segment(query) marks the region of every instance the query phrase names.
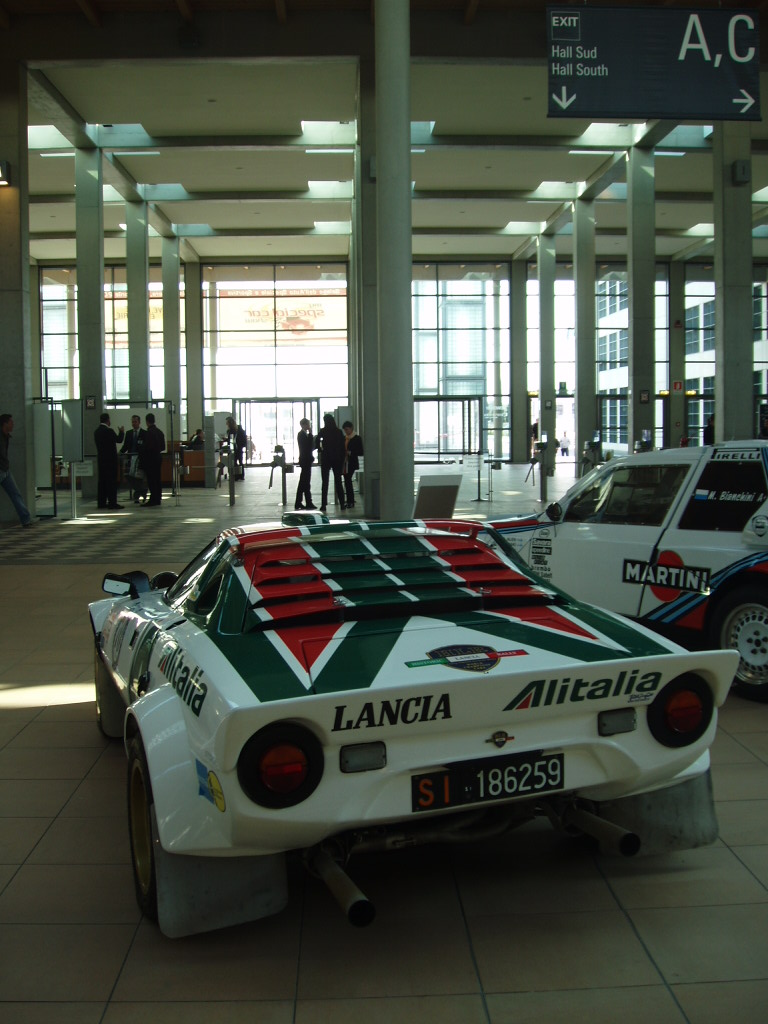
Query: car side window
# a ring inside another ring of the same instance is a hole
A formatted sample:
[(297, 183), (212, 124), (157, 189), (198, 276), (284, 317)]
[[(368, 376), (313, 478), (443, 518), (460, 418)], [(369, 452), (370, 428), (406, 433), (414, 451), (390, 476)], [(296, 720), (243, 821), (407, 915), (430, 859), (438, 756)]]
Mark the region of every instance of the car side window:
[(135, 650), (131, 666), (130, 677), (130, 687), (131, 699), (135, 700), (140, 691), (146, 690), (146, 675), (153, 646), (159, 633), (159, 628), (151, 623), (144, 631), (139, 644)]
[(192, 602), (195, 610), (198, 614), (207, 615), (211, 612), (216, 604), (222, 585), (228, 573), (230, 568), (228, 563), (222, 563), (208, 580), (207, 578), (198, 598)]
[(765, 472), (760, 452), (756, 450), (735, 451), (728, 449), (714, 451), (712, 458), (704, 467), (678, 524), (679, 528), (685, 530), (707, 530), (725, 532), (741, 532), (751, 518), (765, 502), (768, 497)]
[(687, 475), (688, 465), (623, 465), (597, 481), (571, 504), (565, 516), (566, 521), (585, 521), (616, 525), (661, 526)]
[(213, 541), (182, 571), (177, 580), (167, 592), (166, 599), (170, 605), (176, 607), (185, 601), (200, 581), (213, 559), (218, 547), (223, 547), (222, 555), (229, 550), (228, 545), (219, 545)]
[(594, 481), (581, 492), (575, 496), (568, 506), (563, 521), (580, 522), (587, 522), (599, 520), (602, 509), (610, 493), (613, 474), (607, 472)]

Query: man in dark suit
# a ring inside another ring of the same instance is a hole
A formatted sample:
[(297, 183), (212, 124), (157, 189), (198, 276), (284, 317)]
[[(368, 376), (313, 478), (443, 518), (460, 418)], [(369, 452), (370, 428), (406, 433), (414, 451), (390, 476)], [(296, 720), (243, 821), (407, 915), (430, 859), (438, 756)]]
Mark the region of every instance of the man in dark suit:
[(124, 428), (120, 426), (117, 436), (111, 427), (109, 413), (101, 413), (99, 426), (94, 433), (97, 455), (98, 480), (97, 489), (97, 504), (100, 509), (123, 509), (122, 505), (118, 504), (117, 499), (118, 455), (116, 445), (123, 442), (125, 434)]
[(144, 507), (160, 506), (162, 493), (161, 476), (162, 454), (165, 449), (165, 437), (162, 431), (155, 425), (155, 417), (153, 413), (147, 413), (145, 417), (146, 425), (145, 439), (140, 449), (139, 456), (140, 464), (146, 473), (147, 485), (149, 489), (149, 500)]
[(125, 440), (120, 450), (120, 454), (125, 456), (126, 464), (125, 470), (129, 485), (129, 497), (133, 498), (134, 503), (138, 504), (141, 498), (146, 500), (147, 492), (146, 480), (139, 467), (139, 453), (146, 437), (146, 431), (141, 428), (141, 421), (139, 415), (133, 415), (131, 419), (132, 426), (130, 430), (126, 432)]
[(311, 472), (314, 461), (313, 449), (317, 446), (311, 432), (311, 422), (305, 418), (300, 421), (301, 430), (297, 437), (300, 472), (295, 502), (295, 510), (313, 510), (317, 507), (312, 503), (311, 489)]

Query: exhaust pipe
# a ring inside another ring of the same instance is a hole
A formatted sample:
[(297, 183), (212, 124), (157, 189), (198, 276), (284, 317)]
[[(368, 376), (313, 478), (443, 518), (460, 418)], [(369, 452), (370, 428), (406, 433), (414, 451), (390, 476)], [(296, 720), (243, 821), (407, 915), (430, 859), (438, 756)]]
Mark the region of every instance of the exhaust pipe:
[(326, 885), (352, 925), (359, 927), (364, 927), (372, 922), (376, 913), (374, 905), (359, 889), (344, 870), (325, 849), (319, 847), (312, 856), (309, 862), (310, 867)]
[(628, 857), (634, 856), (640, 850), (641, 840), (636, 834), (581, 808), (569, 807), (563, 813), (562, 820), (565, 825), (572, 826), (593, 837), (599, 841), (602, 852), (622, 855)]

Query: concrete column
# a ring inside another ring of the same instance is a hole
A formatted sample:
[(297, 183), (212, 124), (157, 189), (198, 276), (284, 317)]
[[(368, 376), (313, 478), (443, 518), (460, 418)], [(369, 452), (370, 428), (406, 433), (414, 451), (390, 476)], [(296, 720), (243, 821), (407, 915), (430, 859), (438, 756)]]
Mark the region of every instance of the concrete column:
[(150, 396), (149, 373), (149, 299), (148, 222), (146, 202), (130, 202), (126, 204), (126, 261), (129, 362), (129, 389), (131, 401), (135, 403), (147, 401)]
[(411, 229), (410, 114), (410, 33), (408, 0), (375, 0), (377, 241), (379, 310), (379, 389), (381, 418), (391, 425), (380, 443), (380, 513), (383, 519), (396, 520), (411, 518), (414, 497), (412, 327), (411, 310), (412, 254)]
[[(39, 382), (33, 386), (30, 367), (30, 325), (27, 142), (27, 89), (26, 69), (15, 62), (11, 60), (0, 62), (0, 156), (10, 163), (10, 185), (0, 187), (0, 334), (2, 340), (2, 360), (0, 376), (0, 413), (12, 413), (14, 420), (14, 431), (10, 451), (11, 471), (28, 508), (34, 515), (34, 452), (31, 398), (40, 391)], [(0, 499), (0, 521), (18, 521), (14, 508), (4, 494)]]
[(43, 396), (42, 386), (41, 320), (40, 299), (40, 276), (39, 265), (35, 262), (29, 266), (29, 292), (30, 300), (29, 304), (30, 326), (30, 375), (33, 398)]
[(595, 302), (596, 280), (595, 225), (594, 200), (576, 200), (573, 219), (574, 239), (574, 273), (576, 329), (576, 367), (575, 406), (574, 473), (578, 476), (581, 466), (581, 453), (586, 443), (591, 441), (598, 426), (596, 395), (597, 388), (596, 357), (596, 321)]
[(527, 327), (527, 280), (528, 266), (527, 261), (518, 259), (511, 263), (510, 299), (511, 305), (511, 364), (510, 368), (511, 382), (510, 398), (511, 404), (511, 456), (513, 463), (528, 463), (530, 451), (530, 440), (528, 430)]
[(202, 334), (202, 302), (201, 271), (199, 262), (185, 262), (184, 272), (185, 280), (185, 324), (186, 358), (187, 410), (187, 420), (190, 433), (203, 425), (204, 405), (202, 362), (203, 339)]
[[(105, 395), (104, 302), (104, 276), (102, 182), (102, 157), (99, 149), (77, 149), (75, 158), (76, 194), (76, 237), (78, 298), (77, 309), (80, 385), (80, 395), (83, 400), (84, 453), (95, 457), (94, 432), (98, 425)], [(96, 497), (96, 477), (82, 479), (83, 497)]]
[(632, 147), (629, 152), (627, 168), (628, 298), (629, 307), (628, 382), (628, 445), (631, 453), (635, 441), (642, 439), (642, 430), (650, 430), (653, 439), (655, 403), (655, 180), (653, 151)]
[(357, 291), (355, 304), (357, 336), (354, 341), (360, 378), (361, 407), (357, 415), (357, 428), (363, 438), (365, 453), (364, 488), (364, 509), (367, 516), (380, 516), (380, 472), (381, 418), (379, 400), (379, 309), (378, 305), (375, 155), (376, 131), (375, 104), (375, 70), (372, 61), (361, 59), (359, 66), (358, 118), (358, 143), (354, 213), (354, 257), (353, 264)]
[(164, 396), (167, 402), (171, 402), (173, 406), (173, 438), (177, 441), (181, 439), (180, 418), (181, 387), (180, 382), (180, 265), (179, 238), (164, 238), (162, 242), (163, 327), (164, 369)]
[[(679, 447), (681, 439), (686, 432), (685, 361), (685, 265), (678, 261), (672, 261), (669, 265), (669, 376), (668, 421), (666, 425), (664, 443), (671, 447)], [(675, 381), (682, 382), (682, 389), (675, 391), (674, 387)], [(697, 439), (701, 442), (701, 436)]]
[(555, 462), (555, 433), (556, 419), (554, 330), (555, 326), (554, 309), (554, 290), (556, 269), (555, 236), (541, 235), (539, 239), (537, 264), (538, 268), (540, 321), (540, 365), (539, 396), (540, 400), (539, 441), (546, 435), (549, 446), (546, 451), (540, 468), (541, 498), (544, 502), (547, 497), (547, 477)]
[(715, 383), (715, 440), (756, 437), (758, 427), (753, 395), (752, 254), (750, 125), (736, 122), (721, 122), (715, 125), (713, 140), (713, 170), (715, 237), (715, 350), (717, 371)]

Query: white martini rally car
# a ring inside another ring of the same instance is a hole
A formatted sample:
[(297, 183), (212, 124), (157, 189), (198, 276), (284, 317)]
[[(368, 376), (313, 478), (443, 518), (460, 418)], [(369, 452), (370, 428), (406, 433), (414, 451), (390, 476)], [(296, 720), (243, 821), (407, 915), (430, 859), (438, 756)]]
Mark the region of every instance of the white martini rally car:
[(100, 725), (107, 736), (124, 737), (128, 758), (128, 812), (136, 890), (140, 907), (173, 937), (273, 914), (287, 903), (285, 853), (301, 850), (308, 866), (329, 885), (354, 924), (368, 923), (374, 910), (342, 867), (352, 853), (424, 842), (486, 839), (542, 814), (569, 832), (591, 834), (606, 850), (655, 852), (711, 842), (716, 835), (707, 753), (738, 658), (735, 652), (690, 653), (619, 616), (576, 602), (528, 571), (496, 532), (474, 523), (442, 522), (329, 524), (325, 521), (290, 527), (245, 527), (224, 532), (182, 572), (149, 579), (142, 573), (105, 576), (104, 587), (112, 596), (89, 605), (96, 645), (95, 684)]
[(662, 450), (613, 459), (588, 474), (543, 513), (493, 523), (537, 574), (580, 598), (641, 621), (649, 627), (701, 646), (736, 649), (740, 656), (735, 682), (743, 696), (768, 701), (768, 441), (748, 440), (703, 447)]

